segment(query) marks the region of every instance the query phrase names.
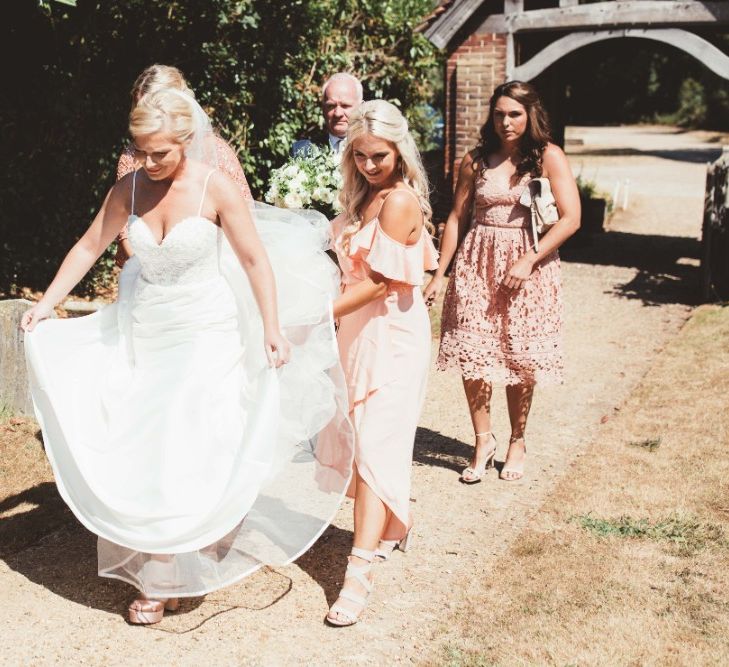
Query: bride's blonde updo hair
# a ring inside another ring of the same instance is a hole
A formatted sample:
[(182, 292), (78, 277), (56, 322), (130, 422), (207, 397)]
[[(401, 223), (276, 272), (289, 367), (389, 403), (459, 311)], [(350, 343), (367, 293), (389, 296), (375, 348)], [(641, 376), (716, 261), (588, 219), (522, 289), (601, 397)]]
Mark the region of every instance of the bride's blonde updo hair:
[(392, 142), (399, 153), (403, 182), (413, 190), (418, 198), (428, 232), (432, 234), (434, 230), (431, 222), (432, 210), (428, 196), (429, 192), (427, 176), (415, 142), (408, 129), (407, 121), (399, 109), (393, 104), (384, 100), (371, 100), (361, 104), (349, 117), (346, 147), (342, 156), (341, 167), (343, 178), (343, 186), (339, 196), (347, 223), (343, 231), (342, 241), (344, 249), (348, 249), (351, 237), (361, 229), (363, 222), (359, 215), (361, 207), (366, 199), (369, 191), (369, 184), (356, 167), (353, 151), (353, 142), (357, 137), (367, 134)]
[(161, 89), (141, 97), (129, 115), (129, 131), (132, 137), (142, 136), (162, 132), (170, 134), (174, 141), (181, 144), (188, 144), (193, 138), (195, 127), (193, 99), (188, 93), (175, 89)]
[(162, 89), (176, 89), (186, 93), (193, 97), (194, 95), (182, 72), (177, 67), (158, 64), (153, 64), (142, 71), (135, 81), (131, 90), (131, 108), (133, 109), (142, 97)]

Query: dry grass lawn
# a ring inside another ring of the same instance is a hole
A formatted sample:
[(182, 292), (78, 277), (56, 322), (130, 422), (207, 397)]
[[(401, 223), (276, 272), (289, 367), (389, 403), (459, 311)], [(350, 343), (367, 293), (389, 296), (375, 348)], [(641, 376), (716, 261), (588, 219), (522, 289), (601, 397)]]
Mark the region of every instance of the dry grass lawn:
[(423, 664), (442, 665), (725, 665), (729, 663), (729, 357), (729, 307), (701, 306), (672, 343), (663, 351), (627, 403), (601, 427), (599, 438), (569, 470), (557, 489), (492, 571), (473, 571), (469, 600), (444, 618), (439, 640), (442, 649)]

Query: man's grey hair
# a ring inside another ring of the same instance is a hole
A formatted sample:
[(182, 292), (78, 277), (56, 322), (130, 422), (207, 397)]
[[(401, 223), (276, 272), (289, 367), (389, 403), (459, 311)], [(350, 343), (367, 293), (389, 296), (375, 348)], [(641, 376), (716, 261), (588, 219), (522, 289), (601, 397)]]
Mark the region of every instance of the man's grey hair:
[(356, 77), (349, 73), (345, 72), (338, 72), (329, 77), (322, 86), (321, 93), (322, 102), (325, 98), (326, 90), (331, 83), (339, 81), (347, 81), (354, 85), (357, 93), (359, 103), (363, 101), (363, 87), (361, 82)]

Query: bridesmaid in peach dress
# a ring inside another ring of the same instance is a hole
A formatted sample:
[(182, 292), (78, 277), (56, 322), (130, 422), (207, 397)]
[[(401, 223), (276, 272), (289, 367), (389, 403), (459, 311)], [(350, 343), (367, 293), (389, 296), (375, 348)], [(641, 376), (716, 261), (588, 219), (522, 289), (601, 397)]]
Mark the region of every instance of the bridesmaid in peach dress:
[[(131, 90), (132, 108), (133, 110), (142, 96), (165, 88), (180, 90), (195, 97), (181, 71), (173, 66), (156, 64), (148, 67), (137, 77)], [(237, 184), (244, 198), (249, 202), (253, 199), (247, 180), (235, 153), (229, 144), (217, 134), (211, 137), (212, 145), (209, 150), (209, 165), (220, 169)], [(139, 168), (133, 145), (129, 143), (120, 156), (117, 167), (117, 180)], [(134, 254), (128, 239), (128, 228), (126, 224), (118, 236), (116, 261), (119, 266), (123, 266), (127, 259)]]
[[(481, 131), (481, 144), (462, 159), (452, 210), (445, 227), (438, 270), (423, 294), (430, 304), (442, 288), (444, 275), (460, 241), (444, 302), (438, 368), (457, 367), (461, 372), (476, 439), (472, 460), (461, 476), (461, 481), (468, 484), (479, 482), (496, 455), (496, 442), (491, 430), (490, 402), (493, 383), (505, 385), (511, 428), (509, 446), (500, 478), (511, 482), (523, 477), (526, 448), (524, 435), (535, 384), (561, 383), (563, 366), (561, 344), (562, 316), (561, 279), (557, 248), (580, 227), (580, 203), (575, 181), (563, 151), (550, 141), (548, 120), (535, 88), (527, 83), (513, 81), (497, 87), (491, 99), (489, 116)], [(532, 238), (529, 209), (518, 202), (530, 178), (548, 177), (561, 217), (539, 242), (537, 252)]]
[(357, 435), (353, 486), (354, 504), (354, 539), (342, 591), (326, 617), (330, 624), (340, 626), (356, 624), (372, 588), (371, 565), (376, 558), (386, 560), (396, 546), (405, 552), (413, 520), (409, 507), (411, 466), (415, 433), (424, 397), (430, 354), (430, 320), (421, 294), (424, 272), (437, 267), (437, 254), (429, 233), (431, 211), (427, 196), (427, 182), (421, 160), (404, 118), (395, 106), (381, 99), (363, 103), (350, 119), (347, 144), (342, 161), (344, 184), (341, 197), (345, 212), (333, 221), (333, 243), (343, 274), (343, 291), (334, 304), (334, 316), (339, 319), (338, 342), (349, 393), (350, 416)]

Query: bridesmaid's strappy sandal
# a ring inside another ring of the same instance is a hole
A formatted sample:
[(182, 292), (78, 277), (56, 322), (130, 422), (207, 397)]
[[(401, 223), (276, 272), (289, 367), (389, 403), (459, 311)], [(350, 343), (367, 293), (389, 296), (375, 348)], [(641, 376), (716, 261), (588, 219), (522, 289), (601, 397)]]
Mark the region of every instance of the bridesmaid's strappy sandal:
[(411, 538), (413, 534), (413, 524), (411, 524), (405, 536), (399, 540), (380, 540), (378, 547), (374, 553), (375, 560), (380, 561), (385, 561), (389, 559), (395, 549), (397, 549), (403, 553), (407, 552), (410, 547)]
[(339, 594), (339, 599), (345, 599), (360, 606), (356, 611), (335, 602), (330, 609), (325, 620), (331, 625), (339, 627), (351, 626), (358, 622), (359, 618), (367, 603), (367, 599), (373, 588), (373, 582), (369, 575), (374, 557), (374, 551), (353, 547), (351, 551), (352, 555), (367, 561), (365, 565), (355, 565), (350, 561), (347, 565), (344, 584), (349, 579), (354, 579), (366, 590), (366, 596), (362, 596), (343, 588)]
[(506, 465), (509, 459), (508, 450), (507, 453), (506, 460), (502, 469), (499, 475), (500, 479), (507, 481), (517, 481), (523, 478), (524, 472), (524, 464), (526, 456), (526, 445), (523, 437), (520, 438), (511, 439), (509, 447), (514, 443), (520, 441), (524, 442), (524, 458), (520, 464), (513, 464), (509, 467)]
[(161, 622), (165, 611), (177, 611), (179, 607), (179, 598), (171, 598), (163, 600), (151, 599), (142, 597), (134, 600), (128, 607), (129, 622), (133, 624), (149, 625)]
[(486, 470), (493, 465), (497, 447), (495, 438), (492, 431), (476, 433), (475, 437), (490, 435), (492, 442), (492, 448), (480, 466), (468, 466), (461, 472), (460, 481), (465, 484), (474, 484), (479, 483), (484, 475)]

